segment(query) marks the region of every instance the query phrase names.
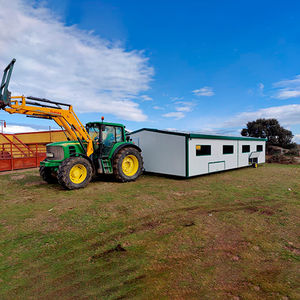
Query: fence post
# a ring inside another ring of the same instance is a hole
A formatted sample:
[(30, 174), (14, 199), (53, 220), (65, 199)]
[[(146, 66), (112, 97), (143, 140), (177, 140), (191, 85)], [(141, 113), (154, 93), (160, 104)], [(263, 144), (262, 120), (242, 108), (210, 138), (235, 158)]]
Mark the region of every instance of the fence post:
[(37, 144), (35, 144), (36, 146), (35, 157), (36, 155), (36, 167), (38, 167), (38, 157), (37, 148)]
[(14, 170), (14, 165), (12, 164), (14, 164), (13, 160), (13, 156), (12, 143), (10, 143), (10, 147), (11, 161), (11, 170)]

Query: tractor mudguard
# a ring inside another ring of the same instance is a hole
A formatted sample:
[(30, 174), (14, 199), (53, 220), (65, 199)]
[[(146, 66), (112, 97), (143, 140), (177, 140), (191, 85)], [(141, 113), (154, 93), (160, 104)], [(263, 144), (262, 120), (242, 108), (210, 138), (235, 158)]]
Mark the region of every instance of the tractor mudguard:
[(113, 160), (116, 154), (122, 149), (126, 147), (131, 147), (136, 149), (140, 152), (142, 152), (142, 150), (136, 145), (132, 143), (123, 143), (116, 148), (114, 150), (110, 158)]

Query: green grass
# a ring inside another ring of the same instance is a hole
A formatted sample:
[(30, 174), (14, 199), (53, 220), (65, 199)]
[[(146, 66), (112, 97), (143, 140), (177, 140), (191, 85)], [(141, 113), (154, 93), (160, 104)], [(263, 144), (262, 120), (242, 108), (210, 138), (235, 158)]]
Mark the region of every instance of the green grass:
[(300, 241), (299, 237), (300, 167), (271, 164), (256, 169), (247, 168), (184, 180), (145, 175), (132, 183), (122, 184), (109, 181), (94, 181), (85, 189), (73, 191), (62, 190), (60, 186), (44, 184), (35, 170), (0, 176), (0, 299), (223, 299), (300, 299), (299, 280)]

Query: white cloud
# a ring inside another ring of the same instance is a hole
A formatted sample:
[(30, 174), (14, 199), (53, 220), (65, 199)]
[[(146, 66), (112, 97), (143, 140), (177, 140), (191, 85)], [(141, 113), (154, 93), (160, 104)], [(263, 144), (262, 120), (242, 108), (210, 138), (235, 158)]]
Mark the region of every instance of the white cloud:
[(182, 107), (178, 107), (174, 108), (178, 111), (185, 112), (189, 112), (193, 109), (189, 106), (180, 106)]
[(264, 96), (264, 84), (263, 83), (259, 83), (258, 86), (258, 91), (260, 96)]
[(178, 105), (175, 108), (176, 111), (175, 112), (171, 112), (163, 115), (165, 117), (172, 117), (178, 120), (179, 119), (181, 119), (185, 117), (185, 113), (192, 111), (192, 107), (195, 105), (191, 102), (183, 101), (178, 101), (174, 104)]
[(192, 106), (193, 108), (194, 104), (193, 102), (181, 101), (177, 101), (176, 104), (180, 106), (175, 107), (175, 110), (178, 111), (184, 112), (188, 112), (192, 111)]
[(165, 128), (165, 130), (170, 131), (177, 131), (177, 129), (175, 128)]
[(185, 99), (182, 97), (170, 97), (171, 101), (176, 101)]
[(258, 86), (260, 91), (263, 91), (264, 87), (264, 84), (263, 83), (259, 83)]
[(298, 144), (300, 144), (300, 134), (295, 134), (293, 139), (295, 143), (296, 142)]
[(165, 108), (158, 106), (153, 106), (153, 109), (158, 110), (163, 110)]
[(215, 94), (212, 87), (205, 86), (205, 87), (191, 91), (196, 95), (199, 96), (213, 96)]
[(182, 112), (179, 111), (175, 112), (170, 112), (162, 115), (165, 117), (169, 118), (173, 118), (177, 120), (181, 119), (185, 117), (185, 114)]
[(150, 96), (146, 95), (141, 95), (140, 98), (142, 98), (142, 101), (153, 101), (153, 100)]
[(281, 99), (286, 99), (298, 97), (300, 96), (300, 89), (299, 91), (295, 90), (282, 89), (277, 93), (276, 98)]
[(298, 75), (293, 78), (295, 79), (287, 80), (283, 80), (278, 82), (274, 84), (274, 87), (278, 89), (274, 97), (280, 99), (286, 99), (300, 97), (300, 75)]
[(8, 1), (0, 0), (1, 7), (0, 16), (0, 65), (3, 69), (14, 56), (17, 60), (12, 78), (10, 90), (15, 94), (24, 94), (64, 101), (72, 103), (77, 111), (84, 112), (94, 112), (109, 113), (127, 120), (143, 121), (148, 118), (134, 101), (142, 91), (147, 90), (153, 74), (153, 70), (148, 63), (148, 59), (142, 51), (128, 51), (90, 32), (83, 31), (74, 26), (67, 26), (58, 20), (57, 16), (47, 8), (38, 6), (30, 6), (31, 1), (14, 0)]
[(8, 134), (20, 133), (29, 132), (34, 132), (38, 131), (38, 130), (28, 126), (14, 125), (7, 125), (6, 128), (3, 128), (3, 133)]
[(300, 104), (293, 104), (289, 105), (281, 106), (276, 106), (257, 110), (252, 112), (244, 112), (237, 115), (229, 120), (224, 122), (223, 127), (229, 127), (244, 126), (248, 121), (252, 121), (261, 118), (275, 118), (279, 121), (281, 125), (288, 126), (298, 124), (300, 124)]

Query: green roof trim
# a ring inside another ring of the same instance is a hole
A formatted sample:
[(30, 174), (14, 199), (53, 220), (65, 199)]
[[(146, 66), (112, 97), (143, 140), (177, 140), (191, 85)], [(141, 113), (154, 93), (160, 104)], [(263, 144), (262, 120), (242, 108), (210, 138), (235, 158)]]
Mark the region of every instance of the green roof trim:
[(205, 134), (188, 133), (180, 132), (169, 131), (165, 130), (161, 130), (149, 128), (143, 128), (138, 130), (137, 130), (130, 133), (130, 135), (133, 134), (143, 131), (148, 131), (161, 133), (166, 134), (170, 134), (174, 135), (185, 136), (191, 139), (195, 138), (212, 139), (231, 140), (235, 140), (254, 141), (267, 141), (267, 139), (265, 138), (246, 137), (230, 136), (213, 135)]

